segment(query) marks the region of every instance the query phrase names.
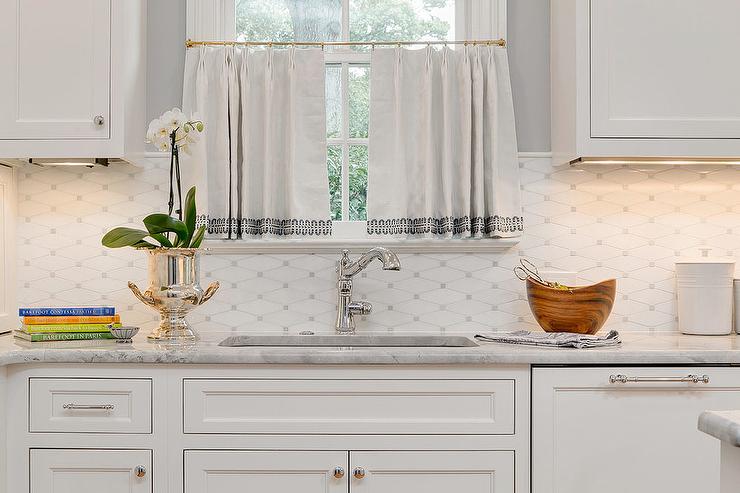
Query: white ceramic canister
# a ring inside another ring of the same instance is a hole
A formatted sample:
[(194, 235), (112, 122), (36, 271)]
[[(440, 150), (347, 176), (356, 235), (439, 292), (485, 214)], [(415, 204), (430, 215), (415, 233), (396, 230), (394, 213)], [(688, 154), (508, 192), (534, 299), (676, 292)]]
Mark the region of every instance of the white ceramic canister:
[(684, 334), (703, 335), (726, 335), (731, 333), (734, 327), (733, 310), (733, 285), (735, 266), (735, 261), (731, 259), (711, 258), (705, 250), (702, 257), (691, 259), (680, 259), (676, 261), (677, 305), (679, 330)]

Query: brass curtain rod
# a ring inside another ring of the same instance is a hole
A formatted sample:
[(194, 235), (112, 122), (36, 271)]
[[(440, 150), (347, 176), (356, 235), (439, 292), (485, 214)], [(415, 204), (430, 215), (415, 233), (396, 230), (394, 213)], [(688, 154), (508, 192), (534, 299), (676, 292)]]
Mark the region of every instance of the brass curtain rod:
[(287, 46), (318, 46), (322, 47), (329, 46), (373, 46), (397, 46), (420, 45), (486, 45), (506, 46), (506, 40), (502, 39), (488, 40), (466, 40), (444, 41), (389, 41), (367, 42), (339, 41), (313, 42), (281, 42), (259, 41), (195, 41), (188, 39), (185, 43), (186, 48), (191, 48), (197, 46)]

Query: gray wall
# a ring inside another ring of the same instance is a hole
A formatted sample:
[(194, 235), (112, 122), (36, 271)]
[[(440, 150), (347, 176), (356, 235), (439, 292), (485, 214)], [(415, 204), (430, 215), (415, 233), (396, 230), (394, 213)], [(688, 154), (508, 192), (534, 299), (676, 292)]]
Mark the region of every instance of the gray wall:
[(549, 0), (508, 0), (507, 4), (509, 56), (519, 147), (520, 152), (550, 151), (550, 66), (549, 21), (550, 11)]
[(184, 0), (154, 0), (148, 2), (147, 13), (148, 17), (147, 36), (147, 111), (148, 121), (157, 117), (166, 110), (182, 106), (182, 91), (185, 54), (184, 44), (186, 37), (186, 8)]
[[(550, 151), (549, 24), (549, 0), (508, 0), (508, 33), (510, 65), (520, 152)], [(185, 31), (185, 2), (181, 0), (157, 0), (148, 2), (148, 117), (153, 119), (167, 109), (181, 105)]]

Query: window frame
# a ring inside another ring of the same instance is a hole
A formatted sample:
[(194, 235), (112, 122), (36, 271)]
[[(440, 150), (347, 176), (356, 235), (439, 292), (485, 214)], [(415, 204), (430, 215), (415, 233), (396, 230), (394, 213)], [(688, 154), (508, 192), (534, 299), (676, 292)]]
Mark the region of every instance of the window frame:
[[(361, 249), (379, 245), (391, 245), (395, 250), (419, 252), (486, 252), (506, 250), (519, 242), (519, 238), (508, 238), (477, 240), (471, 239), (437, 239), (373, 238), (367, 234), (365, 221), (353, 221), (344, 220), (333, 222), (332, 238), (268, 239), (251, 239), (240, 241), (207, 239), (204, 246), (214, 253), (238, 253), (335, 252), (340, 248)], [(507, 18), (506, 13), (506, 0), (455, 0), (455, 38), (460, 39), (506, 39)], [(235, 0), (186, 0), (186, 33), (189, 40), (227, 40), (236, 38), (235, 17)], [(342, 104), (342, 136), (338, 138), (327, 138), (327, 146), (342, 146), (342, 216), (348, 215), (348, 193), (349, 147), (356, 144), (367, 145), (367, 139), (351, 138), (348, 133), (348, 121), (349, 65), (370, 65), (370, 53), (347, 50), (326, 52), (326, 66), (337, 65), (341, 67)], [(344, 27), (349, 25), (349, 0), (342, 0), (342, 40), (347, 41), (350, 33)]]

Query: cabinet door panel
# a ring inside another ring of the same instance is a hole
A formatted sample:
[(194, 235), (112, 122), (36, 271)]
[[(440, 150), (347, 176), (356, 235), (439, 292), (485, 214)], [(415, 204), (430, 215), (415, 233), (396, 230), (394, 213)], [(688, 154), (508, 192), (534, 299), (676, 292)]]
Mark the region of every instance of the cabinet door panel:
[[(257, 492), (286, 493), (347, 493), (347, 451), (225, 451), (187, 450), (185, 454), (185, 493), (234, 493)], [(342, 478), (334, 478), (334, 470), (337, 466), (342, 468), (346, 471)]]
[[(719, 442), (697, 430), (698, 415), (705, 410), (740, 409), (740, 369), (725, 368), (535, 368), (533, 375), (533, 491), (537, 493), (652, 493), (659, 491), (678, 493), (719, 492)], [(645, 383), (610, 383), (609, 376), (620, 375), (650, 377), (682, 377), (690, 374), (709, 375), (710, 383), (649, 382)]]
[[(13, 0), (0, 3), (0, 56), (13, 76), (0, 78), (0, 139), (107, 139), (109, 135), (111, 28), (111, 0), (66, 0), (62, 2), (50, 2), (46, 0)], [(93, 122), (97, 115), (104, 117), (103, 126)]]
[(736, 0), (591, 0), (591, 137), (713, 138), (737, 138), (740, 133), (740, 64), (733, 63), (740, 41), (740, 31), (736, 26), (740, 13), (740, 3)]
[[(468, 493), (514, 493), (514, 451), (383, 451), (381, 452), (350, 452), (351, 492), (356, 493), (405, 493), (414, 492), (437, 493), (463, 492)], [(363, 469), (365, 475), (361, 478), (354, 477), (353, 471), (359, 468)]]
[[(111, 450), (31, 449), (30, 454), (30, 493), (152, 493), (151, 470), (151, 450)], [(135, 470), (136, 466), (143, 466), (146, 471), (143, 477), (138, 477)]]

